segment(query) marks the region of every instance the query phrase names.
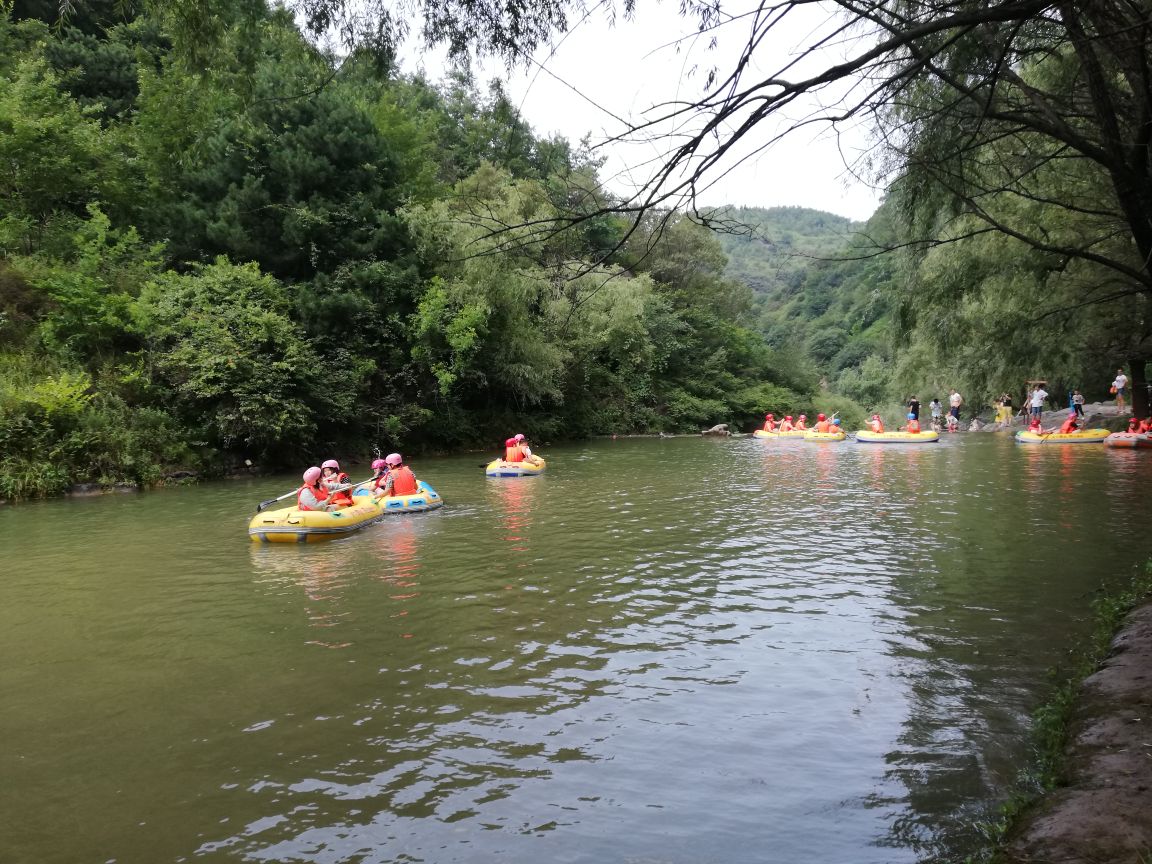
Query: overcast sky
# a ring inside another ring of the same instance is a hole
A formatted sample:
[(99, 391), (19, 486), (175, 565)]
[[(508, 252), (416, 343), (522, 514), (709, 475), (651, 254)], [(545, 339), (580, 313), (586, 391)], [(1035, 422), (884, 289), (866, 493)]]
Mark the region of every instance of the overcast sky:
[[(746, 29), (737, 23), (719, 30), (717, 48), (708, 51), (705, 39), (681, 39), (694, 34), (695, 23), (681, 17), (671, 3), (641, 5), (636, 19), (610, 25), (603, 14), (597, 11), (559, 40), (553, 51), (537, 50), (534, 68), (506, 71), (501, 65), (489, 64), (474, 70), (482, 87), (493, 77), (504, 77), (508, 93), (538, 134), (560, 133), (575, 143), (587, 133), (597, 143), (621, 131), (620, 119), (636, 122), (655, 104), (674, 99), (694, 99), (701, 94), (708, 66), (729, 70), (746, 37)], [(699, 203), (762, 206), (796, 205), (823, 210), (859, 220), (867, 219), (878, 206), (881, 193), (856, 177), (845, 167), (870, 145), (863, 128), (834, 130), (814, 126), (793, 133), (749, 159), (699, 195)], [(828, 19), (818, 7), (807, 7), (820, 17), (793, 21), (757, 52), (754, 73), (771, 74)], [(608, 161), (602, 173), (611, 189), (625, 195), (633, 185), (646, 179), (644, 163), (659, 154), (651, 145), (614, 145), (604, 148)], [(443, 74), (443, 61), (438, 55), (420, 55), (412, 42), (402, 63), (408, 71), (420, 65), (434, 81)], [(761, 146), (774, 132), (766, 125), (755, 130), (756, 139), (745, 153)]]

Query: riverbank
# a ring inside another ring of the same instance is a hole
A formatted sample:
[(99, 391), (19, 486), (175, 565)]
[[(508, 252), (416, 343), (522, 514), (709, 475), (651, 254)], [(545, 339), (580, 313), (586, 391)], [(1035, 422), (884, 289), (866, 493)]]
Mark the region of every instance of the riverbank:
[(1036, 715), (1037, 758), (1038, 768), (1034, 782), (1047, 791), (1009, 820), (1000, 851), (993, 859), (998, 864), (1146, 864), (1152, 860), (1152, 748), (1152, 602), (1152, 569), (1150, 565), (1126, 591), (1098, 600), (1096, 634), (1073, 674)]

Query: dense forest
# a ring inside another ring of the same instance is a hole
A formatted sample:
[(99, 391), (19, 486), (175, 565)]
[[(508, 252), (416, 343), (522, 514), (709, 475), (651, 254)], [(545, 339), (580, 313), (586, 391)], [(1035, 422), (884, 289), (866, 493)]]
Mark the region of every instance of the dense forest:
[[(150, 484), (187, 471), (211, 477), (251, 462), (259, 471), (299, 466), (333, 454), (367, 459), (374, 452), (491, 447), (514, 430), (550, 440), (608, 433), (695, 431), (722, 421), (748, 430), (767, 411), (838, 411), (851, 429), (868, 409), (896, 413), (911, 394), (926, 400), (958, 387), (972, 413), (1033, 377), (1101, 399), (1118, 364), (1142, 387), (1149, 347), (1147, 299), (1127, 287), (1111, 293), (1132, 245), (1102, 221), (1116, 201), (1101, 172), (1085, 163), (1052, 161), (1028, 170), (1028, 195), (1005, 191), (983, 197), (979, 215), (908, 160), (867, 224), (799, 207), (724, 209), (717, 233), (674, 211), (649, 210), (635, 219), (601, 188), (598, 157), (582, 144), (536, 134), (495, 81), (484, 88), (460, 71), (438, 82), (402, 73), (368, 50), (331, 56), (304, 37), (288, 11), (267, 9), (214, 32), (209, 55), (188, 49), (193, 33), (113, 0), (84, 3), (60, 22), (58, 4), (20, 0), (0, 18), (0, 491), (0, 500), (50, 495), (81, 482)], [(987, 231), (977, 219), (997, 218), (1049, 239), (1030, 243), (1024, 231)], [(993, 180), (1003, 164), (992, 142), (981, 171)], [(1081, 206), (1072, 212), (1052, 204), (1071, 188)]]
[(807, 370), (786, 361), (757, 331), (750, 288), (725, 274), (725, 256), (715, 235), (676, 214), (651, 213), (637, 226), (607, 215), (543, 239), (517, 234), (516, 226), (543, 219), (595, 189), (597, 162), (568, 141), (536, 136), (496, 83), (483, 90), (462, 74), (438, 83), (382, 70), (371, 56), (328, 57), (303, 38), (288, 12), (269, 10), (256, 25), (224, 33), (209, 65), (190, 64), (161, 24), (110, 2), (83, 5), (59, 26), (54, 5), (17, 4), (0, 22), (0, 374), (0, 499), (53, 494), (76, 482), (150, 484), (175, 471), (226, 472), (247, 460), (264, 469), (306, 464), (328, 455), (491, 446), (515, 430), (550, 439), (610, 432), (685, 431), (723, 421), (747, 425), (764, 411), (815, 408), (816, 383)]

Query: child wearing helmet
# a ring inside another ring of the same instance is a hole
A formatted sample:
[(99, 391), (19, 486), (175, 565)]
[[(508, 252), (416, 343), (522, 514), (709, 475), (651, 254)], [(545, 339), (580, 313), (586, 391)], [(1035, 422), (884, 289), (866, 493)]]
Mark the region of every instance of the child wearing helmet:
[(382, 485), (377, 492), (377, 498), (393, 496), (401, 496), (415, 494), (418, 490), (418, 483), (411, 469), (404, 465), (401, 455), (397, 453), (390, 453), (384, 460), (389, 469)]
[(881, 435), (885, 430), (881, 416), (877, 413), (874, 413), (869, 423), (870, 431)]
[(1066, 434), (1073, 433), (1079, 430), (1079, 419), (1073, 408), (1068, 411), (1070, 412), (1058, 431), (1062, 434)]
[(903, 431), (914, 434), (918, 434), (922, 431), (916, 414), (910, 411), (907, 415), (907, 424), (903, 427)]
[(832, 431), (830, 422), (826, 418), (825, 414), (819, 413), (817, 416), (817, 422), (815, 425), (815, 431), (822, 433), (827, 433)]
[(807, 419), (805, 414), (800, 414), (797, 419), (795, 426), (795, 429), (799, 431), (807, 431), (806, 419)]
[(298, 493), (297, 509), (304, 511), (327, 511), (335, 508), (328, 501), (329, 493), (327, 488), (322, 481), (322, 469), (314, 465), (305, 471), (302, 478), (304, 482)]
[(795, 428), (793, 423), (793, 419), (791, 415), (786, 415), (779, 425), (779, 432), (787, 432), (794, 431)]
[(774, 417), (774, 413), (767, 413), (765, 416), (765, 421), (762, 430), (768, 432), (775, 432), (777, 428), (777, 422)]
[(544, 462), (541, 458), (533, 454), (528, 444), (526, 437), (521, 433), (517, 433), (514, 438), (521, 452), (524, 461), (534, 465), (539, 465)]
[(354, 503), (349, 489), (341, 488), (350, 484), (350, 479), (347, 474), (340, 471), (339, 463), (332, 458), (323, 462), (321, 467), (322, 473), (322, 482), (330, 493), (329, 504), (339, 507), (345, 507), (350, 506)]
[(370, 464), (374, 474), (372, 490), (374, 494), (378, 494), (382, 488), (389, 471), (389, 467), (384, 458), (377, 458)]

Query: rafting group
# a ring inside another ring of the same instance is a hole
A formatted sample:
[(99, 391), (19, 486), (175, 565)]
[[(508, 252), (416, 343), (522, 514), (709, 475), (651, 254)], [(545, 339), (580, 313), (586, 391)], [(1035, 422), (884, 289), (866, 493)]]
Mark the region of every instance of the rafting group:
[(1072, 407), (1060, 426), (1044, 429), (1039, 415), (1034, 413), (1031, 418), (1028, 429), (1016, 433), (1016, 441), (1023, 443), (1102, 443), (1112, 447), (1135, 448), (1152, 448), (1152, 419), (1140, 420), (1134, 417), (1129, 420), (1128, 431), (1113, 433), (1104, 428), (1084, 428), (1082, 415)]
[[(392, 453), (371, 463), (373, 477), (354, 484), (335, 459), (326, 460), (321, 465), (308, 468), (302, 475), (303, 485), (288, 493), (260, 504), (248, 527), (249, 539), (263, 543), (305, 543), (342, 536), (377, 521), (387, 514), (424, 512), (442, 507), (444, 501), (429, 484), (418, 479), (399, 453)], [(539, 475), (546, 467), (545, 460), (532, 453), (525, 435), (518, 434), (506, 439), (503, 456), (484, 466), (488, 477), (522, 477)], [(296, 499), (294, 504), (275, 510), (267, 510), (268, 506), (292, 498)]]
[[(778, 422), (773, 413), (767, 413), (762, 428), (752, 433), (759, 438), (797, 438), (809, 441), (844, 441), (848, 436), (841, 427), (841, 421), (834, 415), (829, 420), (824, 413), (818, 414), (816, 424), (809, 430), (806, 415), (800, 414), (794, 423), (792, 415), (786, 415)], [(870, 418), (867, 429), (856, 431), (855, 439), (862, 443), (928, 443), (938, 441), (940, 435), (934, 430), (922, 430), (917, 416), (913, 413), (907, 414), (907, 422), (896, 430), (887, 431), (880, 415), (876, 413)]]

